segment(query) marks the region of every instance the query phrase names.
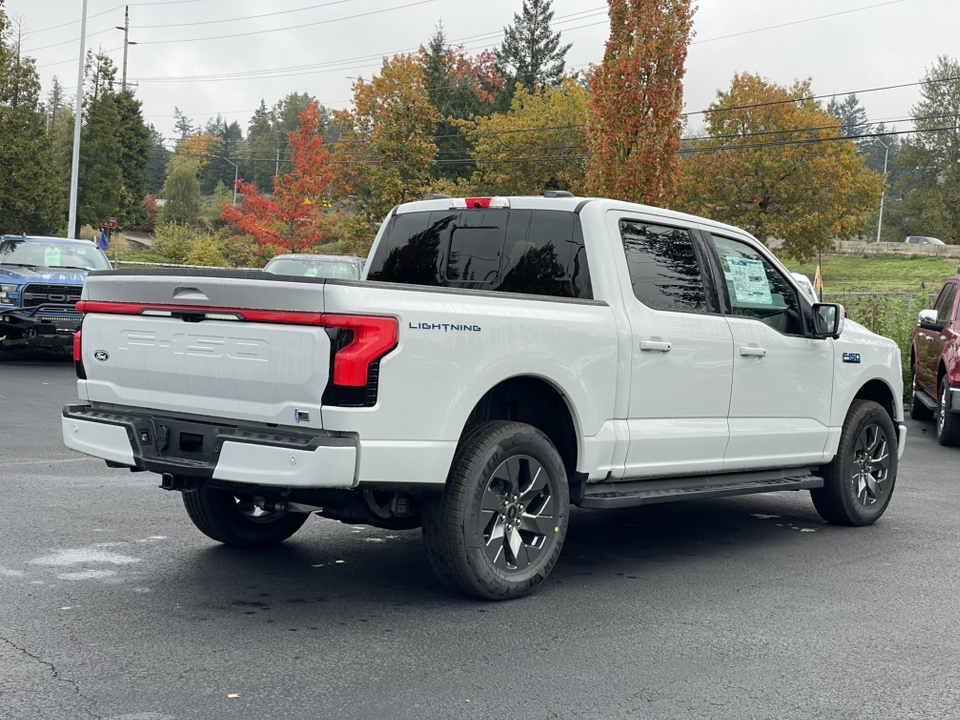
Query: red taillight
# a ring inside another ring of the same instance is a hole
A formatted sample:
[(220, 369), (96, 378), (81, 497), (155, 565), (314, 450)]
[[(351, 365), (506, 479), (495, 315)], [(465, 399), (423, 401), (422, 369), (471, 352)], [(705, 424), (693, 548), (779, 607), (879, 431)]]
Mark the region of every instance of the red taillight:
[(88, 301), (82, 300), (77, 302), (76, 308), (81, 314), (94, 313), (121, 314), (138, 314), (149, 306), (141, 304)]
[(86, 380), (87, 378), (82, 360), (82, 330), (78, 330), (74, 336), (74, 346), (73, 353), (75, 368), (75, 372), (78, 379), (82, 380)]
[(496, 209), (509, 208), (509, 199), (502, 197), (476, 197), (472, 198), (459, 198), (451, 200), (451, 209)]
[[(351, 331), (354, 337), (348, 344), (336, 352), (334, 364), (333, 384), (347, 387), (365, 387), (368, 383), (370, 366), (397, 346), (398, 338), (398, 321), (393, 317), (341, 315), (303, 312), (213, 308), (208, 307), (81, 301), (77, 305), (78, 312), (87, 313), (138, 315), (148, 314), (154, 316), (164, 313), (175, 315), (215, 316), (217, 320), (228, 315), (237, 320), (262, 323), (308, 325)], [(80, 359), (80, 340), (78, 331), (74, 351), (75, 361)]]
[(353, 387), (365, 387), (368, 383), (370, 365), (381, 358), (396, 347), (398, 338), (398, 324), (395, 318), (381, 317), (327, 315), (325, 319), (325, 326), (353, 331), (353, 339), (348, 345), (337, 352), (334, 361), (334, 374), (333, 381), (335, 385)]

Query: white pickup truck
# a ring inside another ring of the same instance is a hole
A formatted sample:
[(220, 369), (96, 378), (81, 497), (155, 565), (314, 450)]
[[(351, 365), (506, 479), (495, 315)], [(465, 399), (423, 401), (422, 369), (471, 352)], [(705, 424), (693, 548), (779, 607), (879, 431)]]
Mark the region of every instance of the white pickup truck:
[(813, 303), (764, 245), (741, 229), (653, 207), (553, 192), (544, 197), (428, 199), (396, 207), (383, 223), (360, 281), (266, 275), (252, 270), (119, 270), (90, 274), (78, 308), (85, 316), (74, 347), (80, 400), (61, 412), (66, 446), (107, 461), (108, 466), (161, 473), (163, 489), (180, 491), (191, 521), (212, 540), (251, 548), (284, 541), (311, 515), (390, 528), (422, 528), (431, 564), (445, 584), (474, 596), (498, 600), (527, 593), (543, 581), (556, 563), (567, 531), (570, 507), (603, 508), (783, 490), (809, 489), (819, 515), (835, 524), (866, 525), (880, 518), (890, 500), (904, 443), (901, 358), (896, 344), (846, 320), (840, 305)]

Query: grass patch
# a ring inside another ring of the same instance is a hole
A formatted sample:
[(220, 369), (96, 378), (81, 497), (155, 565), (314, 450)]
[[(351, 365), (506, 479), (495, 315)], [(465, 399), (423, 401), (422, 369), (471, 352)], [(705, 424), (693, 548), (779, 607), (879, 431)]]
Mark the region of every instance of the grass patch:
[[(864, 257), (831, 255), (823, 258), (822, 270), (825, 293), (844, 292), (902, 292), (917, 293), (921, 292), (938, 293), (945, 279), (956, 274), (958, 261), (919, 255), (908, 256), (896, 255), (873, 255)], [(812, 281), (816, 272), (816, 262), (802, 264), (789, 260), (782, 260), (789, 270), (806, 274)]]

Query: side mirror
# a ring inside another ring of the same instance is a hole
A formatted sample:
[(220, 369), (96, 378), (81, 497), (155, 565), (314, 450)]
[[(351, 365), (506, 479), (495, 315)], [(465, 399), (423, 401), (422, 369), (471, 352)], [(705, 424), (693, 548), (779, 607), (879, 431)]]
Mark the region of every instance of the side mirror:
[(845, 311), (842, 305), (833, 303), (814, 303), (813, 310), (814, 337), (824, 339), (830, 337), (839, 338), (842, 332), (845, 318)]
[(926, 309), (919, 312), (918, 317), (918, 325), (922, 328), (938, 331), (942, 330), (944, 326), (938, 322), (937, 318), (938, 312), (934, 309)]

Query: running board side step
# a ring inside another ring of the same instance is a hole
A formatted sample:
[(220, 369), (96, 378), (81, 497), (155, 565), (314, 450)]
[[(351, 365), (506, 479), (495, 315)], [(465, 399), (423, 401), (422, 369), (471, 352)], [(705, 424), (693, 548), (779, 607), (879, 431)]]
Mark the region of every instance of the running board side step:
[(812, 474), (809, 468), (676, 478), (660, 480), (638, 481), (604, 482), (587, 485), (579, 507), (605, 509), (635, 506), (691, 499), (723, 497), (768, 492), (816, 488), (823, 487), (823, 479)]
[(939, 407), (939, 400), (920, 388), (914, 388), (914, 396), (925, 406), (932, 411), (937, 411)]

